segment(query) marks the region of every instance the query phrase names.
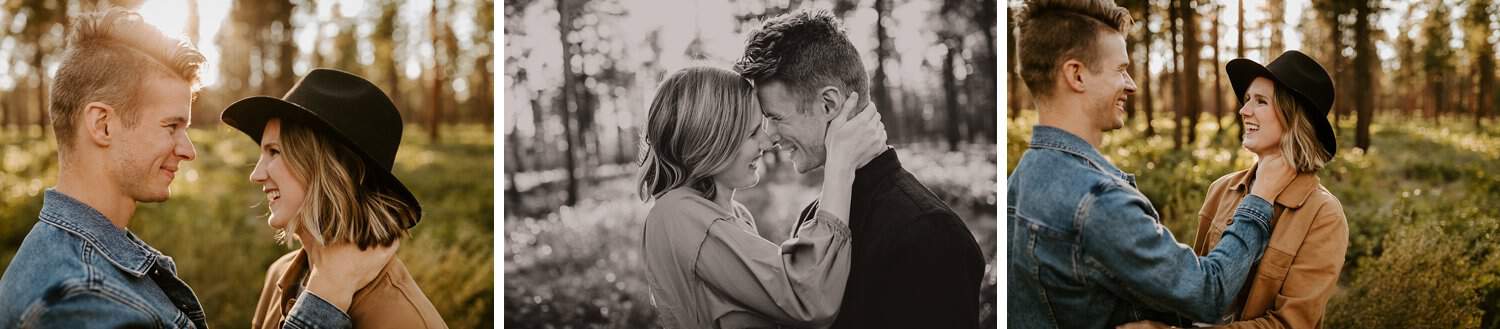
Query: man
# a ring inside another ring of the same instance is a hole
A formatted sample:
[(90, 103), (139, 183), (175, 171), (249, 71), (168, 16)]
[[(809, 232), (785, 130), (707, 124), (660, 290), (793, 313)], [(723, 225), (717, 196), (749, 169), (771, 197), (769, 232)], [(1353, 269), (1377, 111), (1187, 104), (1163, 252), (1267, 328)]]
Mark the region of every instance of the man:
[[(206, 328), (205, 312), (190, 287), (178, 277), (174, 261), (136, 237), (127, 229), (138, 202), (161, 203), (170, 197), (169, 187), (181, 162), (194, 160), (196, 153), (187, 133), (197, 73), (205, 58), (189, 44), (168, 37), (145, 23), (138, 14), (120, 9), (73, 18), (74, 27), (57, 71), (49, 112), (58, 144), (59, 174), (57, 185), (45, 193), (39, 221), (25, 238), (0, 281), (0, 328)], [(395, 251), (395, 247), (359, 252), (356, 247), (345, 245), (324, 253), (318, 271), (310, 275), (309, 286), (284, 324), (287, 328), (328, 328), (351, 327), (345, 312), (356, 289), (370, 281)]]
[[(876, 157), (856, 172), (849, 219), (853, 247), (851, 268), (846, 289), (834, 328), (978, 328), (980, 284), (985, 265), (979, 246), (960, 218), (943, 202), (902, 167), (893, 148)], [(860, 57), (836, 18), (826, 10), (801, 10), (768, 20), (750, 38), (744, 57), (735, 65), (735, 70), (754, 82), (763, 113), (770, 120), (769, 129), (783, 148), (789, 148), (791, 161), (798, 173), (806, 173), (822, 166), (826, 160), (825, 137), (829, 123), (850, 93), (858, 92), (858, 110), (868, 104), (868, 83)], [(815, 213), (816, 201), (803, 210), (804, 219)]]
[(1283, 160), (1263, 158), (1250, 196), (1238, 205), (1232, 224), (1217, 247), (1201, 259), (1187, 246), (1179, 243), (1160, 222), (1151, 202), (1136, 188), (1134, 176), (1115, 167), (1097, 149), (1104, 132), (1123, 127), (1124, 104), (1137, 87), (1126, 71), (1129, 64), (1124, 37), (1132, 22), (1126, 10), (1107, 0), (1030, 0), (1018, 16), (1019, 32), (1018, 49), (1022, 78), (1034, 97), (1040, 121), (1034, 129), (1030, 144), (1008, 180), (1008, 320), (1010, 328), (1104, 328), (1147, 317), (1163, 310), (1196, 322), (1220, 322), (1266, 246), (1273, 208), (1269, 203), (1295, 174)]

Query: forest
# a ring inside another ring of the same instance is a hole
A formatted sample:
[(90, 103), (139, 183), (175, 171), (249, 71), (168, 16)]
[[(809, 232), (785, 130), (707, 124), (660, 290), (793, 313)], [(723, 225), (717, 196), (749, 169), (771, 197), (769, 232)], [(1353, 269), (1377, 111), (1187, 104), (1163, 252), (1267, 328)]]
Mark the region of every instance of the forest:
[[(827, 9), (840, 18), (869, 75), (872, 99), (904, 166), (956, 210), (982, 247), (989, 269), (981, 292), (984, 323), (996, 324), (994, 269), (998, 132), (997, 1), (849, 0), (666, 0), (662, 1), (559, 0), (505, 2), (504, 135), (504, 198), (504, 325), (520, 327), (655, 327), (657, 314), (647, 291), (640, 247), (645, 213), (650, 206), (635, 193), (641, 137), (649, 103), (665, 76), (688, 66), (707, 65), (728, 68), (743, 55), (746, 38), (765, 20), (800, 8)], [(759, 185), (735, 195), (755, 216), (761, 236), (772, 242), (786, 241), (795, 213), (816, 197), (821, 171), (798, 176), (782, 153), (768, 153)]]
[(0, 267), (6, 266), (37, 219), (44, 191), (57, 182), (57, 150), (47, 112), (52, 82), (74, 15), (114, 8), (130, 9), (165, 33), (191, 42), (205, 55), (208, 64), (200, 70), (200, 87), (188, 133), (200, 157), (182, 164), (169, 202), (141, 204), (129, 228), (140, 238), (175, 259), (180, 274), (202, 301), (211, 327), (248, 327), (268, 266), (290, 248), (276, 244), (268, 225), (261, 187), (248, 179), (258, 153), (253, 142), (218, 120), (223, 109), (235, 100), (258, 95), (282, 96), (300, 76), (317, 67), (336, 68), (360, 75), (380, 86), (396, 104), (406, 125), (394, 170), (424, 205), (424, 219), (403, 243), (398, 255), (451, 328), (492, 327), (495, 319), (494, 286), (493, 124), (495, 79), (493, 2), (468, 0), (372, 1), (126, 0), (41, 0), (33, 1), (0, 1), (0, 104), (0, 256)]
[[(1336, 1), (1247, 1), (1150, 0), (1117, 2), (1129, 10), (1136, 23), (1126, 34), (1131, 63), (1130, 74), (1139, 87), (1126, 106), (1128, 117), (1124, 129), (1108, 132), (1099, 150), (1122, 170), (1137, 175), (1139, 187), (1162, 215), (1161, 220), (1180, 242), (1191, 245), (1208, 186), (1217, 177), (1253, 166), (1255, 156), (1239, 146), (1243, 123), (1223, 65), (1233, 58), (1248, 58), (1264, 64), (1290, 48), (1307, 53), (1327, 69), (1334, 82), (1336, 97), (1329, 117), (1339, 141), (1339, 154), (1319, 175), (1324, 186), (1342, 202), (1350, 230), (1350, 242), (1337, 290), (1325, 311), (1323, 326), (1331, 328), (1486, 328), (1500, 326), (1500, 244), (1495, 243), (1500, 220), (1500, 157), (1496, 48), (1500, 40), (1500, 6), (1490, 0)], [(1013, 65), (1007, 67), (1007, 172), (1011, 172), (1025, 150), (1038, 114)], [(1007, 26), (1009, 63), (1016, 63), (1015, 26)], [(1008, 16), (1023, 7), (1020, 1), (1009, 2)]]

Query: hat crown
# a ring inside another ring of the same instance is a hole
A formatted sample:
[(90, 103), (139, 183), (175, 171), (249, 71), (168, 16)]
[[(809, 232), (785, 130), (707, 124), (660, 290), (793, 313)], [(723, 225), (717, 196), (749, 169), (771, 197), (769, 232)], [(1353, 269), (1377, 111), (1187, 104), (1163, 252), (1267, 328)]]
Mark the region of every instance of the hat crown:
[(383, 91), (369, 81), (346, 72), (330, 69), (315, 69), (293, 86), (282, 99), (288, 102), (298, 105), (324, 121), (335, 133), (343, 136), (356, 148), (363, 151), (386, 171), (392, 170), (396, 154), (401, 141), (403, 126), (399, 112)]
[(1270, 72), (1277, 77), (1276, 81), (1313, 104), (1315, 113), (1326, 115), (1331, 108), (1335, 98), (1335, 90), (1330, 76), (1322, 66), (1309, 56), (1297, 50), (1288, 50), (1265, 67)]

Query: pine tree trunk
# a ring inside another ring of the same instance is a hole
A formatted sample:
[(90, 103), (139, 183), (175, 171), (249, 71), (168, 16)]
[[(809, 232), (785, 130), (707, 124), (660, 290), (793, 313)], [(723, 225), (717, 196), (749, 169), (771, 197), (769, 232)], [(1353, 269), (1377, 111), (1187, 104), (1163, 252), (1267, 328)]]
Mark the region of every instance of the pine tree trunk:
[(1203, 111), (1201, 94), (1199, 90), (1200, 85), (1200, 76), (1199, 67), (1202, 44), (1199, 40), (1199, 29), (1196, 10), (1191, 0), (1182, 0), (1179, 7), (1183, 28), (1182, 33), (1184, 50), (1182, 51), (1184, 67), (1183, 71), (1182, 88), (1185, 98), (1186, 105), (1184, 109), (1187, 116), (1187, 144), (1196, 142), (1197, 133), (1196, 128)]
[(1357, 0), (1355, 6), (1356, 19), (1354, 28), (1357, 56), (1354, 60), (1354, 88), (1356, 92), (1356, 147), (1362, 150), (1368, 151), (1370, 146), (1370, 123), (1373, 118), (1374, 102), (1374, 89), (1372, 73), (1376, 68), (1374, 59), (1376, 55), (1372, 39), (1370, 35), (1370, 23), (1368, 17), (1371, 11), (1369, 0)]

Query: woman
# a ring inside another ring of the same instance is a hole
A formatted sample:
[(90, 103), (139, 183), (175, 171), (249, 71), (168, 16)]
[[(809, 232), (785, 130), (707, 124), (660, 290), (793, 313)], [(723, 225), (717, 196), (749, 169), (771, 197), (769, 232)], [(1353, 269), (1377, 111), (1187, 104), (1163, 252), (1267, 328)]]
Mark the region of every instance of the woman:
[(736, 328), (786, 326), (801, 327), (825, 327), (830, 325), (840, 305), (849, 269), (850, 235), (847, 223), (854, 171), (885, 149), (885, 132), (874, 109), (868, 108), (846, 121), (858, 98), (853, 92), (830, 121), (827, 136), (827, 156), (819, 210), (801, 223), (791, 238), (779, 245), (758, 236), (755, 221), (745, 207), (732, 199), (735, 192), (758, 184), (760, 155), (774, 144), (765, 130), (755, 94), (749, 82), (732, 71), (697, 66), (674, 73), (661, 85), (649, 110), (645, 140), (648, 150), (642, 162), (641, 198), (656, 200), (645, 222), (643, 245), (651, 294), (664, 326), (671, 328)]
[[(337, 243), (352, 243), (362, 248), (396, 244), (421, 217), (421, 206), (403, 183), (390, 173), (401, 137), (402, 121), (392, 102), (373, 84), (357, 76), (336, 70), (316, 69), (298, 82), (284, 98), (254, 97), (238, 101), (224, 111), (222, 120), (253, 138), (260, 146), (260, 157), (249, 179), (263, 186), (270, 213), (266, 223), (277, 231), (278, 242), (291, 246), (294, 241), (302, 247), (285, 255), (271, 265), (252, 322), (252, 328), (281, 328), (283, 319), (295, 308), (299, 291), (307, 286), (323, 247)], [(400, 260), (392, 259), (372, 282), (354, 293), (346, 311), (356, 328), (447, 328), (442, 319)]]
[[(1319, 328), (1328, 301), (1334, 292), (1348, 245), (1348, 226), (1340, 201), (1321, 184), (1317, 174), (1333, 157), (1337, 149), (1335, 136), (1326, 117), (1334, 98), (1334, 89), (1330, 78), (1322, 66), (1301, 52), (1288, 50), (1266, 67), (1244, 58), (1231, 61), (1225, 66), (1235, 91), (1244, 104), (1239, 112), (1243, 119), (1245, 130), (1242, 146), (1263, 161), (1278, 157), (1296, 171), (1295, 178), (1278, 194), (1273, 203), (1272, 234), (1268, 246), (1226, 319), (1226, 328)], [(1255, 171), (1254, 167), (1223, 176), (1213, 183), (1201, 211), (1194, 248), (1201, 256), (1213, 249), (1229, 224), (1236, 204), (1247, 195)]]

